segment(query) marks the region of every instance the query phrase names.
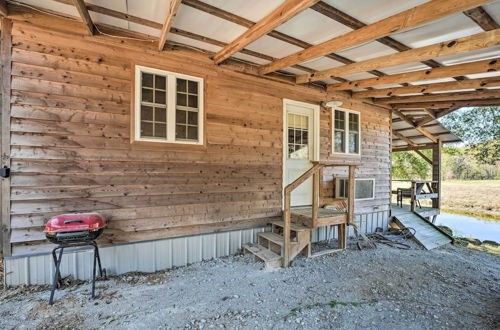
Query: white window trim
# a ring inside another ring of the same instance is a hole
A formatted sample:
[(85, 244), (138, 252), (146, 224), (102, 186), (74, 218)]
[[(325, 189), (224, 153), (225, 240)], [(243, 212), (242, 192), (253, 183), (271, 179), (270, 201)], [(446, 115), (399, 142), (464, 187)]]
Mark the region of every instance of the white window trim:
[[(166, 143), (184, 144), (195, 145), (204, 145), (204, 79), (199, 77), (191, 76), (173, 72), (137, 65), (135, 66), (134, 107), (135, 112), (134, 125), (134, 141)], [(147, 138), (141, 137), (140, 131), (141, 87), (141, 72), (163, 75), (167, 77), (167, 139), (155, 138)], [(176, 89), (176, 78), (191, 80), (198, 82), (198, 141), (184, 141), (175, 139), (176, 125), (175, 119), (176, 99), (177, 92)]]
[[(371, 181), (373, 182), (372, 197), (368, 198), (355, 198), (355, 200), (359, 201), (370, 200), (374, 200), (375, 198), (375, 192), (376, 182), (375, 178), (355, 178), (355, 181)], [(335, 196), (338, 197), (340, 193), (340, 180), (346, 180), (348, 181), (349, 179), (345, 177), (337, 177), (335, 182)]]
[[(332, 107), (332, 120), (331, 124), (332, 126), (331, 133), (331, 137), (332, 143), (331, 148), (332, 154), (340, 155), (344, 155), (361, 156), (361, 113), (357, 111), (339, 107)], [(335, 112), (336, 110), (344, 112), (346, 114), (345, 118), (345, 148), (344, 152), (335, 152)], [(357, 153), (348, 153), (349, 127), (349, 113), (353, 113), (358, 115), (358, 144), (359, 148)]]

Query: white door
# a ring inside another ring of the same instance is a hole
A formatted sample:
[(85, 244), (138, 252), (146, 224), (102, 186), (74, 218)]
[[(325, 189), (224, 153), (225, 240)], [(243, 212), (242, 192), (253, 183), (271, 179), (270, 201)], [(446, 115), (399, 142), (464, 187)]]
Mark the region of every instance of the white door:
[[(319, 146), (317, 145), (319, 141), (319, 106), (290, 100), (284, 100), (284, 187), (299, 177), (310, 168), (312, 167), (311, 161), (319, 159)], [(312, 199), (312, 178), (310, 178), (292, 192), (291, 199), (291, 206), (298, 206), (311, 205)]]

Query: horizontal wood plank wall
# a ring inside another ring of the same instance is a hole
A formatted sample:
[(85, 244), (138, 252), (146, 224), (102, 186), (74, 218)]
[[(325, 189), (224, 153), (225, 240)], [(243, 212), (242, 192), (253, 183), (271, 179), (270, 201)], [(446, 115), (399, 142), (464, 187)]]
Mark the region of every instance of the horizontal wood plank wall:
[[(161, 54), (117, 42), (104, 43), (102, 37), (93, 38), (47, 29), (27, 23), (15, 22), (13, 28), (11, 150), (12, 161), (11, 202), (11, 216), (13, 256), (47, 251), (49, 246), (44, 239), (43, 226), (50, 216), (70, 212), (99, 211), (110, 221), (101, 244), (123, 243), (259, 226), (281, 215), (282, 155), (282, 98), (288, 98), (317, 104), (326, 99), (326, 93), (309, 88), (298, 87), (246, 75), (215, 66), (211, 62), (165, 52)], [(135, 63), (205, 78), (206, 148), (190, 148), (130, 144), (130, 113), (133, 100), (132, 80)], [(377, 200), (363, 205), (387, 208), (389, 195), (389, 113), (353, 100), (352, 109), (362, 111), (363, 131), (363, 165), (360, 173), (377, 178)], [(330, 114), (323, 108), (321, 119), (321, 138), (322, 156), (330, 159)]]

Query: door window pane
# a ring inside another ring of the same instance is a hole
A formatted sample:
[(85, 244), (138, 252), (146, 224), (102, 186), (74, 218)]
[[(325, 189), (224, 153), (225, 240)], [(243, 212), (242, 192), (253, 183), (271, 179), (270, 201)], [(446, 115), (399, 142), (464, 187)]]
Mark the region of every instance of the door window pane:
[(289, 113), (287, 117), (288, 121), (288, 159), (309, 159), (309, 118), (308, 116)]

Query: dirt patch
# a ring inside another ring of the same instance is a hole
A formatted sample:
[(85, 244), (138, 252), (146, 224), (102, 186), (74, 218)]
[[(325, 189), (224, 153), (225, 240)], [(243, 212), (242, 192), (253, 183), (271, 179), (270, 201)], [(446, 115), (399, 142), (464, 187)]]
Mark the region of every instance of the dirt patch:
[(456, 328), (498, 329), (500, 325), (500, 264), (498, 256), (460, 247), (448, 246), (430, 251), (422, 250), (409, 243), (413, 247), (407, 251), (380, 245), (375, 249), (358, 250), (352, 246), (345, 251), (312, 259), (296, 259), (292, 267), (272, 272), (261, 271), (262, 265), (254, 262), (251, 256), (238, 256), (199, 263), (165, 272), (150, 274), (129, 274), (97, 282), (98, 299), (90, 300), (90, 283), (71, 286), (57, 292), (54, 306), (47, 306), (49, 291), (45, 288), (35, 288), (31, 291), (9, 288), (0, 300), (0, 329), (8, 329), (21, 327), (38, 329), (59, 328), (85, 329), (164, 328), (185, 328), (189, 329), (210, 328), (250, 329), (255, 328), (318, 329), (335, 327), (341, 329), (421, 329)]

